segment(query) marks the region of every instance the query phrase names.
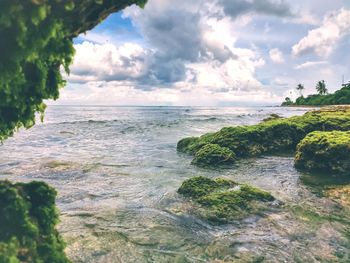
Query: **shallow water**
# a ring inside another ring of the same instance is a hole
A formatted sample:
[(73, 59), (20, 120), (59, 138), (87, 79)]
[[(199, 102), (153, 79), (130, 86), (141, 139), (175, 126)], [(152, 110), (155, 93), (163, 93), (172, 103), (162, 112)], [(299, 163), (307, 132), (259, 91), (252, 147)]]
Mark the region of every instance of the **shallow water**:
[[(206, 262), (216, 260), (246, 262), (258, 261), (275, 262), (349, 262), (350, 210), (341, 206), (336, 198), (325, 197), (324, 193), (334, 181), (323, 184), (315, 183), (313, 177), (301, 174), (293, 168), (293, 156), (267, 156), (239, 161), (232, 169), (218, 170), (201, 169), (190, 165), (191, 157), (176, 152), (176, 141), (187, 136), (195, 136), (231, 125), (256, 124), (273, 112), (286, 117), (303, 114), (307, 109), (298, 108), (260, 107), (238, 108), (162, 107), (108, 107), (86, 106), (49, 106), (44, 123), (18, 133), (0, 146), (0, 179), (7, 178), (18, 181), (43, 180), (55, 187), (58, 191), (57, 204), (61, 212), (61, 221), (59, 228), (68, 244), (67, 253), (74, 262)], [(194, 175), (202, 175), (212, 177), (222, 176), (243, 183), (248, 183), (269, 191), (285, 204), (281, 208), (273, 210), (263, 217), (252, 217), (242, 221), (222, 226), (212, 225), (193, 216), (186, 202), (175, 193), (182, 181)], [(336, 184), (349, 184), (344, 179)]]

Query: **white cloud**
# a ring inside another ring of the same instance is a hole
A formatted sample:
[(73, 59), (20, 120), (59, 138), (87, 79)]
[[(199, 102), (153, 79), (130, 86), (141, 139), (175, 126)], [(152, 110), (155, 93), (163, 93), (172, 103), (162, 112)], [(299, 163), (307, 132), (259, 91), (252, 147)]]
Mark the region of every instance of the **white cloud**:
[(74, 105), (83, 103), (91, 105), (149, 105), (208, 106), (228, 105), (231, 103), (252, 103), (265, 103), (263, 104), (279, 103), (281, 98), (263, 89), (245, 90), (227, 90), (223, 91), (204, 88), (200, 86), (193, 86), (189, 87), (186, 82), (179, 82), (170, 88), (157, 88), (150, 90), (137, 89), (128, 83), (118, 82), (120, 81), (103, 82), (89, 82), (83, 85), (77, 83), (69, 85), (61, 91), (60, 100), (49, 104), (65, 104)]
[(67, 80), (71, 82), (80, 82), (82, 83), (91, 81), (114, 80), (131, 80), (140, 78), (146, 74), (148, 59), (148, 54), (146, 50), (137, 44), (130, 43), (126, 43), (118, 47), (112, 44), (96, 44), (85, 41), (83, 43), (74, 45), (76, 52), (72, 66), (70, 67), (71, 73)]
[(333, 12), (325, 17), (320, 27), (309, 31), (307, 36), (303, 38), (296, 44), (292, 48), (292, 53), (297, 56), (309, 53), (316, 53), (318, 56), (325, 57), (329, 56), (333, 51), (337, 45), (338, 41), (343, 37), (348, 34), (350, 34), (350, 10), (342, 9), (337, 12)]
[(295, 69), (302, 69), (309, 68), (322, 65), (327, 65), (327, 61), (307, 61), (307, 62), (300, 64), (296, 66), (295, 65)]
[(274, 48), (270, 50), (269, 53), (271, 60), (276, 63), (284, 63), (285, 61), (283, 55), (283, 54), (278, 48)]
[(253, 51), (246, 49), (236, 49), (235, 52), (240, 59), (230, 59), (223, 63), (209, 62), (195, 63), (188, 66), (195, 75), (195, 81), (192, 81), (192, 86), (204, 88), (215, 91), (220, 91), (224, 90), (229, 91), (253, 91), (261, 90), (262, 84), (254, 77), (256, 68), (261, 66), (265, 63), (263, 59), (258, 57)]
[(289, 19), (289, 21), (290, 21), (297, 24), (304, 24), (316, 26), (320, 24), (320, 22), (318, 18), (313, 15), (309, 12), (305, 12), (304, 10), (300, 10), (300, 13), (296, 16)]
[[(169, 0), (165, 1), (151, 0), (141, 12), (139, 8), (135, 6), (128, 8), (124, 11), (124, 17), (130, 17), (135, 25), (139, 27), (142, 34), (147, 42), (147, 48), (136, 44), (126, 43), (119, 47), (112, 43), (104, 44), (105, 35), (89, 34), (95, 39), (100, 40), (100, 43), (93, 43), (86, 41), (81, 44), (75, 45), (76, 55), (71, 70), (71, 74), (68, 79), (71, 83), (75, 82), (79, 83), (104, 81), (108, 82), (117, 81), (121, 85), (127, 84), (138, 89), (150, 90), (160, 88), (171, 88), (177, 84), (186, 82), (188, 87), (212, 90), (255, 90), (262, 87), (261, 83), (255, 78), (256, 68), (262, 66), (265, 62), (256, 52), (247, 48), (240, 48), (234, 47), (238, 36), (235, 32), (235, 23), (231, 17), (217, 16), (217, 10), (210, 4), (202, 0), (198, 0), (188, 3), (183, 2), (177, 6), (175, 13), (173, 2)], [(286, 5), (278, 5), (278, 12), (284, 12)]]
[[(68, 81), (68, 88), (63, 90), (61, 98), (62, 103), (79, 103), (123, 105), (217, 105), (240, 101), (248, 102), (259, 101), (266, 103), (282, 101), (287, 93), (300, 82), (305, 84), (305, 94), (313, 93), (315, 84), (321, 74), (331, 89), (337, 89), (341, 74), (350, 75), (347, 62), (350, 57), (344, 51), (345, 45), (340, 45), (333, 56), (325, 61), (318, 61), (313, 55), (303, 59), (281, 52), (290, 48), (305, 34), (305, 39), (294, 45), (293, 54), (299, 55), (311, 52), (324, 55), (335, 47), (338, 40), (347, 34), (347, 18), (349, 11), (343, 9), (322, 19), (326, 9), (341, 8), (340, 2), (325, 5), (297, 0), (202, 0), (178, 1), (175, 6), (173, 0), (149, 0), (145, 8), (130, 7), (123, 11), (123, 17), (130, 20), (135, 28), (127, 28), (137, 34), (138, 38), (118, 37), (110, 22), (100, 30), (93, 30), (78, 39), (86, 42), (75, 45), (77, 51)], [(310, 30), (311, 26), (319, 28)], [(339, 58), (340, 51), (344, 54)], [(337, 56), (337, 62), (332, 61)]]

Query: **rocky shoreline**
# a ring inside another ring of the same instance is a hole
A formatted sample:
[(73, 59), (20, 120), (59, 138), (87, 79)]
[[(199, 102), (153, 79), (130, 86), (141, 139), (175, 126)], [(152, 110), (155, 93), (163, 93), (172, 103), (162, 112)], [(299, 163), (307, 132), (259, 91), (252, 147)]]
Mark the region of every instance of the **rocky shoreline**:
[[(294, 151), (298, 148), (300, 153), (304, 148), (298, 146), (307, 135), (313, 132), (319, 132), (318, 134), (329, 137), (330, 133), (322, 133), (332, 131), (340, 131), (332, 136), (332, 145), (342, 144), (340, 151), (349, 147), (349, 140), (337, 140), (337, 136), (347, 137), (347, 133), (343, 133), (350, 130), (350, 107), (329, 107), (308, 112), (303, 115), (289, 118), (272, 118), (255, 125), (248, 126), (226, 127), (217, 132), (205, 134), (199, 137), (191, 137), (180, 140), (177, 145), (177, 150), (194, 156), (192, 164), (200, 166), (212, 167), (230, 164), (236, 159), (244, 158), (266, 154), (271, 154), (289, 151)], [(337, 156), (336, 147), (332, 147), (332, 154)], [(345, 153), (344, 162), (346, 166), (348, 161)], [(307, 169), (307, 166), (298, 165), (298, 167)], [(331, 148), (324, 148), (325, 152)], [(329, 161), (330, 163), (333, 159), (327, 159)]]
[[(308, 112), (303, 115), (289, 118), (282, 118), (273, 116), (256, 125), (231, 127), (226, 127), (217, 132), (205, 134), (199, 137), (184, 138), (178, 142), (177, 151), (195, 156), (191, 164), (201, 167), (208, 168), (230, 167), (238, 159), (259, 156), (266, 154), (280, 154), (292, 150), (295, 154), (295, 167), (309, 173), (317, 178), (312, 172), (322, 173), (331, 178), (335, 176), (350, 176), (350, 107), (341, 107), (329, 107)], [(251, 206), (251, 200), (260, 205), (267, 200), (271, 202), (275, 198), (271, 195), (269, 199), (263, 200), (254, 194), (243, 192), (241, 187), (236, 188), (227, 186), (236, 183), (223, 179), (211, 179), (199, 177), (195, 177), (185, 181), (178, 191), (183, 196), (190, 199), (200, 206), (198, 210), (201, 217), (209, 220), (228, 221), (256, 214), (258, 211)], [(337, 196), (342, 200), (349, 200), (350, 196), (347, 188), (333, 186), (331, 193)], [(244, 187), (256, 193), (262, 191), (248, 185)], [(237, 195), (243, 199), (236, 199)], [(349, 202), (343, 201), (344, 205)]]

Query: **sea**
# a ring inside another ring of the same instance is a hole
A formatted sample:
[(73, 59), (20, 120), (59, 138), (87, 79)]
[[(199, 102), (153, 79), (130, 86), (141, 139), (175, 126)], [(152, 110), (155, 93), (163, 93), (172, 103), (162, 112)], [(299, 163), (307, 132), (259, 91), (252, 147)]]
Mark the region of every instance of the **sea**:
[[(22, 129), (0, 145), (0, 179), (25, 182), (36, 180), (45, 181), (57, 190), (57, 203), (60, 213), (59, 230), (67, 244), (66, 252), (73, 262), (247, 262), (315, 262), (341, 262), (349, 256), (349, 245), (343, 234), (349, 218), (344, 218), (345, 222), (324, 219), (314, 220), (318, 215), (339, 213), (339, 207), (337, 203), (321, 194), (320, 185), (311, 175), (299, 173), (293, 166), (293, 154), (269, 155), (241, 160), (231, 167), (223, 169), (205, 169), (191, 165), (191, 156), (176, 152), (176, 144), (181, 138), (217, 131), (226, 126), (250, 125), (258, 123), (272, 114), (288, 117), (305, 113), (310, 108), (256, 107), (173, 107), (57, 106), (48, 106), (44, 120), (28, 130)], [(252, 185), (272, 193), (282, 203), (281, 208), (266, 215), (252, 216), (241, 221), (223, 225), (213, 224), (199, 218), (188, 208), (189, 202), (177, 194), (177, 190), (185, 179), (200, 175), (212, 178), (221, 177)]]

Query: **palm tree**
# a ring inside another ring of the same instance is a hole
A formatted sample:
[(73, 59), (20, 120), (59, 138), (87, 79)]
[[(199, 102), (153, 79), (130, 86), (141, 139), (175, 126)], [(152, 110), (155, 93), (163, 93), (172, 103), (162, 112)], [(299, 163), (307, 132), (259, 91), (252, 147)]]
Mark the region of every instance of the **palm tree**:
[(328, 91), (326, 87), (325, 81), (323, 79), (322, 81), (318, 81), (316, 85), (316, 89), (317, 91), (320, 95), (324, 95), (324, 94), (328, 93)]
[(304, 96), (302, 94), (302, 92), (304, 89), (304, 85), (303, 85), (300, 83), (299, 83), (296, 88), (297, 90), (298, 92), (299, 90), (300, 96)]
[(293, 104), (293, 101), (288, 97), (286, 97), (284, 103), (283, 101), (282, 106), (288, 106)]

